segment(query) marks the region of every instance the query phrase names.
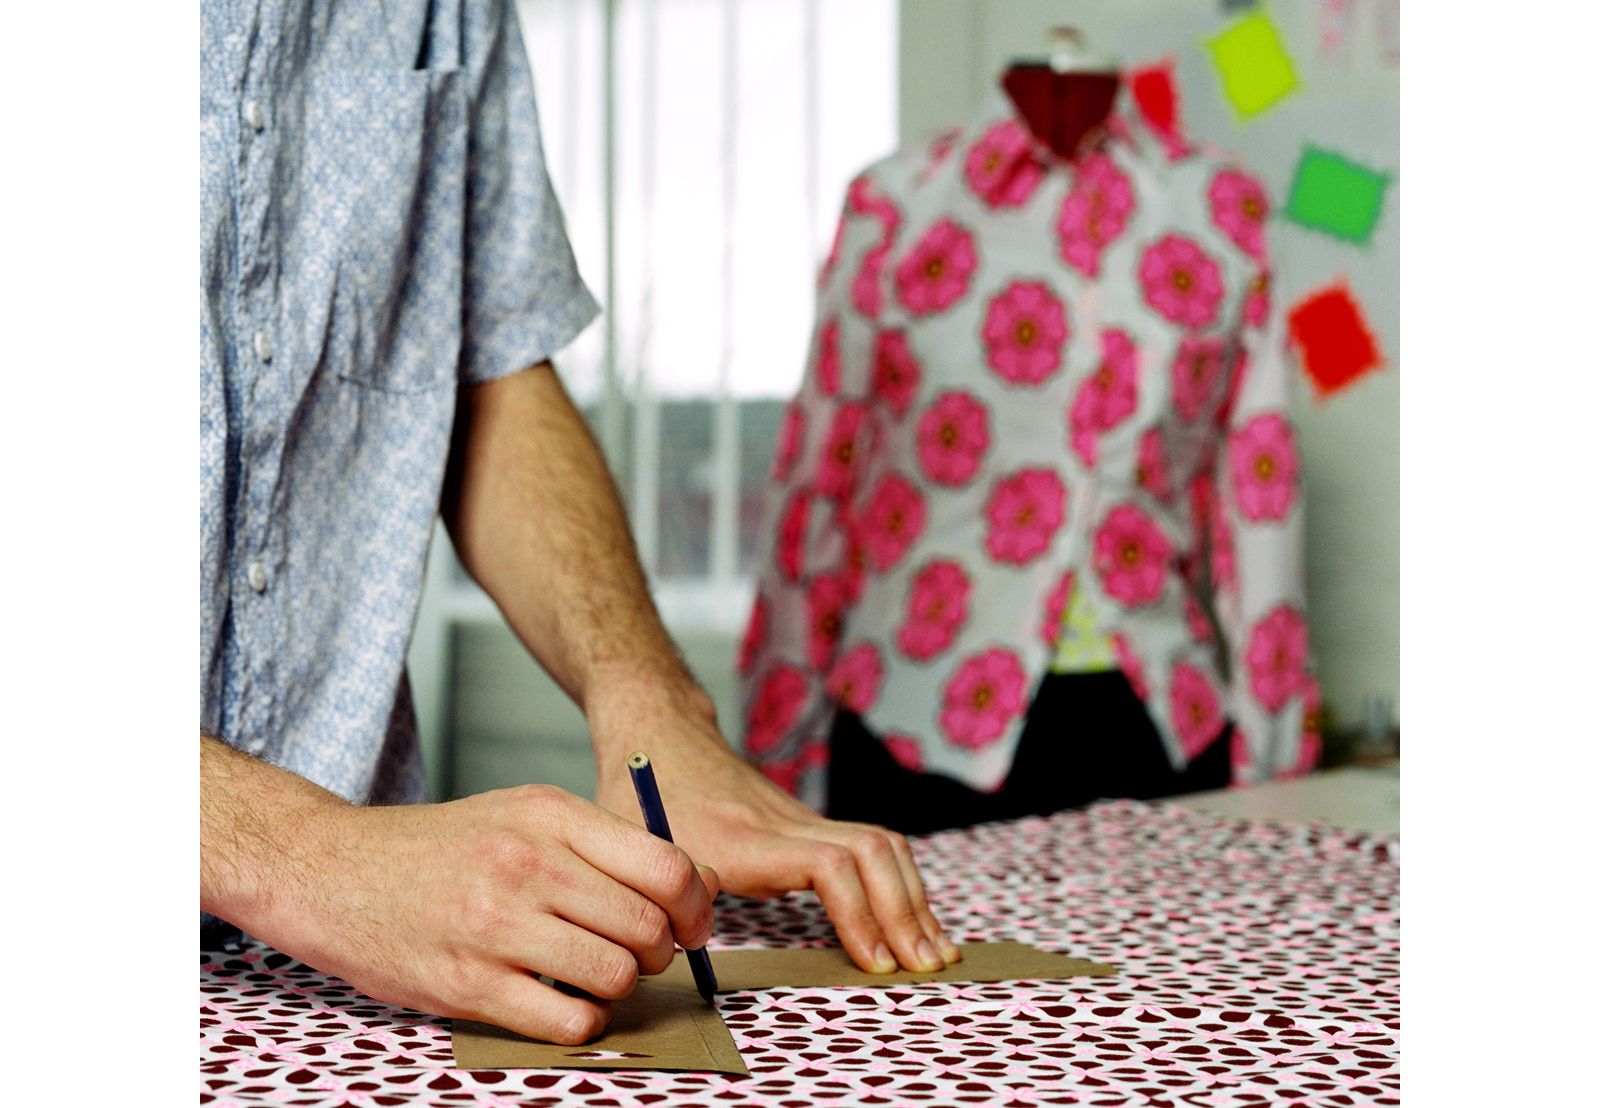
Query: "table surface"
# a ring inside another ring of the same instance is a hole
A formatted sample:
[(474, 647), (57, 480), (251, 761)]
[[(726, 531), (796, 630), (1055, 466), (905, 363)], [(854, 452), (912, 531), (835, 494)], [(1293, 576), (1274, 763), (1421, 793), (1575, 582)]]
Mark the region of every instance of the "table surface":
[[(237, 954), (201, 953), (201, 1102), (220, 1108), (261, 1105), (445, 1106), (718, 1104), (802, 1107), (809, 1105), (1337, 1105), (1398, 1103), (1398, 836), (1386, 833), (1241, 819), (1200, 809), (1218, 798), (1190, 797), (1182, 804), (1115, 801), (1081, 811), (928, 836), (914, 843), (937, 914), (958, 941), (1013, 939), (1118, 965), (1117, 977), (867, 989), (780, 989), (720, 996), (717, 1002), (752, 1076), (632, 1071), (462, 1071), (453, 1069), (447, 1021), (371, 1001), (344, 984), (259, 945)], [(720, 901), (716, 947), (831, 944), (832, 932), (814, 898), (807, 893), (769, 902)], [(1325, 780), (1301, 791), (1307, 803), (1330, 796)]]
[(1399, 760), (1368, 766), (1349, 766), (1285, 782), (1274, 782), (1253, 787), (1188, 794), (1168, 802), (1197, 810), (1258, 820), (1322, 821), (1340, 828), (1395, 835), (1400, 833), (1400, 791)]

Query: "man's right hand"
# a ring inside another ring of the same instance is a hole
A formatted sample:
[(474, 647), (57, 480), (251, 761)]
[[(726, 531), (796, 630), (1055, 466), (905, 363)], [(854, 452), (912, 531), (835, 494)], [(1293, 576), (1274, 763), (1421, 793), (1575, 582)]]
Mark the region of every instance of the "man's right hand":
[[(711, 935), (716, 875), (696, 867), (681, 849), (596, 806), (554, 787), (534, 785), (491, 792), (448, 803), (389, 807), (355, 807), (322, 792), (322, 802), (289, 806), (286, 812), (252, 812), (253, 827), (223, 827), (230, 798), (202, 793), (202, 906), (305, 963), (342, 978), (373, 998), (437, 1014), (486, 1021), (533, 1038), (574, 1045), (595, 1038), (610, 1021), (610, 1002), (629, 995), (640, 974), (660, 973), (672, 960), (675, 940), (687, 949), (703, 946)], [(262, 857), (261, 844), (240, 841), (259, 831), (270, 835), (276, 858)], [(591, 995), (577, 997), (536, 980), (541, 974)], [(231, 909), (224, 887), (251, 888)], [(232, 846), (234, 858), (205, 857)], [(254, 768), (276, 775), (286, 772), (254, 762)], [(246, 788), (238, 800), (262, 799)]]

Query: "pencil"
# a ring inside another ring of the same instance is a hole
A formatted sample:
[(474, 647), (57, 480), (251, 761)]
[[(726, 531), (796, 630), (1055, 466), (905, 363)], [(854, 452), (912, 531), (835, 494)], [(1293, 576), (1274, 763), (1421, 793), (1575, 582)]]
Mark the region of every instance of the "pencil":
[[(634, 752), (626, 760), (648, 831), (669, 842), (673, 841), (672, 836), (649, 758), (642, 752)], [(703, 948), (685, 951), (699, 993), (708, 1003), (712, 1002), (717, 989), (717, 982), (707, 953)]]

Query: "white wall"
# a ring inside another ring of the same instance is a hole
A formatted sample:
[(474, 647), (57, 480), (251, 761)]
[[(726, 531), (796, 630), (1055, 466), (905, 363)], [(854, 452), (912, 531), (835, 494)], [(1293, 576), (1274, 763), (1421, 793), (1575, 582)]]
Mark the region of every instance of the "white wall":
[(1238, 154), (1261, 175), (1277, 200), (1283, 200), (1303, 144), (1311, 141), (1394, 175), (1375, 236), (1365, 247), (1346, 244), (1279, 220), (1271, 231), (1279, 305), (1291, 303), (1309, 290), (1344, 276), (1364, 305), (1390, 365), (1325, 401), (1315, 400), (1302, 377), (1295, 401), (1307, 471), (1309, 600), (1313, 645), (1328, 702), (1340, 727), (1360, 725), (1366, 698), (1376, 693), (1398, 707), (1399, 679), (1399, 246), (1399, 70), (1381, 58), (1376, 2), (1356, 3), (1343, 52), (1326, 58), (1319, 53), (1317, 20), (1323, 5), (1301, 0), (1266, 4), (1296, 62), (1302, 89), (1243, 127), (1234, 122), (1202, 42), (1236, 16), (1213, 0), (901, 0), (900, 113), (902, 140), (912, 141), (963, 120), (980, 105), (1011, 59), (1046, 55), (1046, 29), (1063, 24), (1077, 27), (1127, 65), (1173, 56), (1188, 134)]

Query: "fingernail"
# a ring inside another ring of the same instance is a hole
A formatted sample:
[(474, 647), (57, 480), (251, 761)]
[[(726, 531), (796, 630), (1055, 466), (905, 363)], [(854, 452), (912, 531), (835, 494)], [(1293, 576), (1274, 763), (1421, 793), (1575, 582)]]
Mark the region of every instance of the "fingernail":
[(874, 952), (874, 973), (886, 973), (893, 972), (899, 966), (886, 943), (880, 942)]
[(916, 951), (923, 969), (936, 971), (943, 968), (943, 964), (933, 946), (925, 936), (917, 942)]
[(944, 960), (947, 964), (960, 961), (961, 953), (958, 947), (942, 932), (937, 933), (936, 940)]

